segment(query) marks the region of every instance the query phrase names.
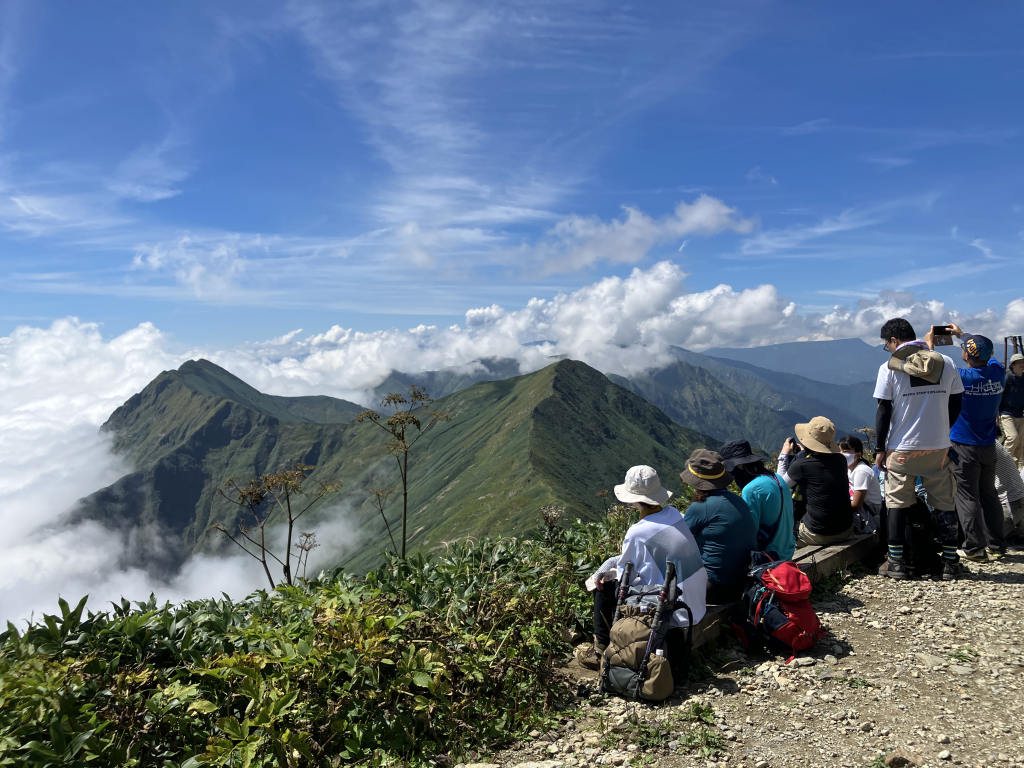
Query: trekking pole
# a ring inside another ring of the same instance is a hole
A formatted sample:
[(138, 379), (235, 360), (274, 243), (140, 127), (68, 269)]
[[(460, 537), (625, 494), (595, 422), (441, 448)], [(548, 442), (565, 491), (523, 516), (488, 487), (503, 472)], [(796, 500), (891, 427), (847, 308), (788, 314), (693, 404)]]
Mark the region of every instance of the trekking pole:
[(671, 595), (673, 604), (675, 600), (675, 564), (669, 561), (666, 566), (666, 578), (659, 596), (659, 600), (651, 627), (651, 634), (638, 671), (638, 682), (634, 696), (639, 699), (640, 691), (645, 681), (651, 652), (654, 640), (664, 615), (666, 608), (669, 604), (669, 596)]
[[(619, 578), (619, 587), (616, 599), (616, 606), (612, 623), (612, 627), (620, 619), (623, 606), (626, 600), (634, 567), (633, 563), (627, 562), (624, 567), (622, 573)], [(607, 683), (610, 666), (610, 655), (606, 655), (603, 666), (600, 681), (600, 692), (611, 690)]]

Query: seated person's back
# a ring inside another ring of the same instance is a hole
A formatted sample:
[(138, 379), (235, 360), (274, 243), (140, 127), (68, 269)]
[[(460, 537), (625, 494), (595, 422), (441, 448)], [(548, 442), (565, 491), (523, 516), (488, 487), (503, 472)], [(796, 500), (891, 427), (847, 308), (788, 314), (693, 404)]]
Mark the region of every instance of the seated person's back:
[[(623, 542), (623, 549), (618, 561), (618, 573), (623, 573), (626, 563), (634, 563), (634, 577), (630, 586), (663, 584), (668, 561), (674, 563), (679, 598), (689, 606), (695, 624), (703, 618), (705, 611), (705, 592), (707, 579), (699, 550), (693, 536), (685, 524), (683, 515), (673, 506), (665, 506), (660, 511), (647, 515), (629, 528)], [(682, 608), (674, 612), (672, 626), (686, 626), (688, 617)]]
[(682, 481), (695, 489), (694, 501), (689, 505), (684, 516), (684, 521), (697, 542), (708, 578), (708, 598), (710, 602), (724, 602), (739, 598), (749, 569), (751, 552), (757, 549), (757, 526), (747, 505), (740, 497), (725, 489), (734, 478), (725, 470), (722, 457), (716, 452), (701, 449), (693, 452), (681, 477)]
[(799, 539), (807, 544), (828, 544), (848, 540), (854, 536), (853, 515), (849, 492), (847, 463), (835, 441), (835, 426), (828, 418), (818, 416), (807, 423), (795, 425), (795, 430), (803, 449), (793, 457), (794, 451), (801, 446), (791, 439), (787, 440), (779, 457), (780, 473), (790, 487), (800, 486), (806, 505), (806, 510), (799, 522)]
[(791, 492), (783, 478), (765, 467), (762, 457), (754, 453), (747, 440), (733, 440), (722, 446), (720, 453), (723, 457), (725, 470), (731, 473), (742, 492), (742, 498), (749, 508), (758, 531), (758, 545), (764, 551), (777, 555), (780, 560), (791, 560), (795, 549), (794, 520), (794, 506)]
[(705, 500), (691, 502), (683, 518), (696, 540), (710, 583), (729, 585), (743, 582), (750, 567), (751, 552), (757, 549), (756, 530), (752, 514), (743, 499), (727, 490), (709, 492)]

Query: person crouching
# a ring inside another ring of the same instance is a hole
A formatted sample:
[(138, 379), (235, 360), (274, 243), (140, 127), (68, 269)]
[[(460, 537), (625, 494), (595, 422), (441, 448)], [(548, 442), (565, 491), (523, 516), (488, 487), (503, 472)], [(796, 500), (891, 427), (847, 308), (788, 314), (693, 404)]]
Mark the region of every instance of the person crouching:
[[(579, 646), (574, 654), (581, 666), (595, 670), (600, 668), (602, 655), (609, 644), (611, 624), (614, 616), (618, 578), (627, 563), (634, 563), (632, 587), (663, 584), (668, 561), (674, 563), (679, 597), (690, 608), (693, 624), (697, 624), (706, 614), (705, 596), (707, 577), (696, 542), (678, 509), (667, 504), (673, 493), (662, 487), (656, 469), (640, 464), (629, 469), (623, 484), (613, 487), (616, 499), (640, 509), (640, 520), (629, 528), (624, 539), (621, 554), (607, 560), (587, 582), (587, 587), (594, 592), (594, 640), (592, 645)], [(685, 609), (674, 610), (666, 638), (669, 662), (674, 672), (683, 675), (680, 666), (685, 656), (685, 631), (688, 619)]]

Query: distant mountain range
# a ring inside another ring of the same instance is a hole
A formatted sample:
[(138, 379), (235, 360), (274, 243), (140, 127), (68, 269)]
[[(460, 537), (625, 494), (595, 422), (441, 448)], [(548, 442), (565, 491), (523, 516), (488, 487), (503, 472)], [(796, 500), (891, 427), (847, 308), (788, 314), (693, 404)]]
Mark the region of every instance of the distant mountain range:
[[(738, 361), (673, 348), (677, 363), (629, 378), (601, 373), (580, 362), (564, 359), (532, 374), (518, 375), (518, 364), (512, 359), (487, 359), (459, 369), (413, 373), (392, 372), (376, 390), (377, 397), (419, 384), (438, 398), (434, 407), (451, 411), (455, 419), (434, 429), (419, 443), (411, 461), (410, 548), (429, 549), (466, 536), (526, 532), (537, 523), (537, 510), (544, 505), (564, 506), (571, 516), (594, 517), (604, 508), (595, 493), (620, 481), (629, 465), (648, 462), (657, 468), (667, 486), (678, 489), (678, 474), (691, 450), (742, 437), (766, 452), (776, 451), (798, 422), (826, 414), (843, 433), (873, 422), (871, 383), (831, 384)], [(216, 522), (235, 524), (237, 509), (215, 492), (228, 476), (246, 480), (299, 462), (316, 466), (308, 482), (341, 482), (344, 489), (311, 512), (310, 527), (344, 506), (353, 521), (361, 547), (338, 556), (348, 567), (365, 568), (379, 561), (386, 537), (384, 525), (371, 504), (370, 487), (400, 487), (393, 458), (382, 454), (383, 433), (373, 425), (353, 423), (365, 406), (328, 396), (284, 397), (264, 394), (207, 360), (196, 360), (162, 373), (113, 413), (103, 429), (113, 433), (114, 447), (135, 471), (81, 501), (71, 514), (71, 520), (97, 520), (125, 534), (128, 565), (169, 573), (193, 552), (219, 550), (224, 542), (205, 533)], [(400, 520), (400, 504), (392, 504), (389, 520)]]
[(822, 341), (790, 342), (767, 346), (747, 348), (712, 348), (705, 350), (704, 355), (726, 361), (737, 361), (773, 371), (785, 373), (795, 373), (806, 378), (827, 383), (844, 385), (875, 380), (879, 366), (885, 361), (886, 357), (880, 346), (871, 346), (859, 338)]

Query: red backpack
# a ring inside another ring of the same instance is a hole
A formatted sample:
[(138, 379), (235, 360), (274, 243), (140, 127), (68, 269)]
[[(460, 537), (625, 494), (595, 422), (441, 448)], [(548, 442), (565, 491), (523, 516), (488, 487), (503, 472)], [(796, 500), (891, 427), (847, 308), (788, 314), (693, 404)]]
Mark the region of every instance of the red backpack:
[(753, 565), (749, 574), (754, 582), (744, 595), (743, 601), (747, 607), (747, 616), (731, 617), (731, 624), (737, 637), (746, 648), (766, 646), (779, 653), (788, 654), (809, 649), (825, 634), (809, 600), (812, 588), (811, 582), (795, 563), (788, 561), (774, 561)]

